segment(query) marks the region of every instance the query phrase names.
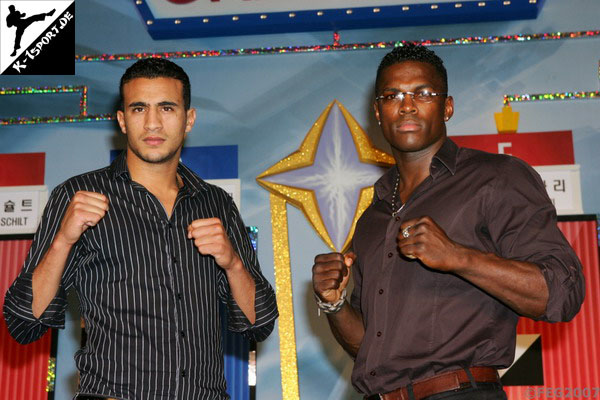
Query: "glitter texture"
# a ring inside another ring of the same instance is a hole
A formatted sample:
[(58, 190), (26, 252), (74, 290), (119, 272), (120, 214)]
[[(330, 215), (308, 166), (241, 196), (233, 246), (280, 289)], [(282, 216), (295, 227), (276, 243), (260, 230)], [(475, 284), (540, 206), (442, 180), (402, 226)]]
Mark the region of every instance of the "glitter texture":
[(530, 94), (522, 94), (504, 95), (503, 104), (507, 105), (514, 102), (547, 101), (567, 100), (588, 99), (600, 99), (600, 91), (588, 91), (590, 92), (581, 91), (579, 92), (560, 92), (552, 93)]
[(46, 123), (90, 122), (92, 121), (111, 120), (115, 119), (114, 115), (110, 114), (88, 115), (87, 107), (88, 97), (87, 99), (88, 90), (87, 86), (58, 86), (54, 87), (46, 86), (41, 87), (34, 87), (0, 88), (0, 95), (28, 95), (51, 94), (76, 93), (80, 93), (79, 108), (79, 115), (73, 116), (26, 117), (15, 117), (0, 119), (0, 125), (24, 125)]
[(340, 109), (351, 134), (358, 153), (358, 157), (361, 162), (383, 166), (392, 166), (395, 162), (392, 156), (374, 147), (366, 134), (354, 118), (345, 108), (342, 104), (334, 100), (326, 108), (312, 126), (301, 144), (299, 149), (276, 163), (258, 176), (256, 180), (261, 186), (270, 192), (280, 196), (285, 200), (300, 209), (317, 233), (332, 250), (343, 252), (349, 247), (356, 222), (362, 213), (371, 202), (373, 192), (371, 187), (361, 190), (357, 207), (354, 213), (353, 222), (342, 248), (336, 248), (324, 223), (315, 194), (312, 190), (270, 182), (264, 178), (311, 165), (314, 161), (321, 134), (332, 107), (336, 104)]
[(282, 400), (290, 400), (299, 399), (298, 373), (296, 347), (292, 286), (287, 216), (286, 201), (278, 195), (270, 194), (272, 234), (275, 277), (276, 295), (279, 313), (278, 329), (279, 329), (281, 376), (282, 392)]
[(46, 388), (46, 392), (53, 392), (55, 388), (56, 372), (56, 358), (51, 356), (48, 360), (47, 384)]
[[(319, 235), (329, 247), (336, 251), (326, 229), (313, 191), (267, 181), (263, 178), (311, 165), (314, 161), (322, 131), (333, 106), (338, 105), (351, 134), (361, 162), (383, 166), (394, 165), (394, 160), (392, 156), (375, 148), (365, 133), (350, 113), (338, 102), (334, 100), (326, 108), (311, 127), (298, 150), (279, 161), (255, 178), (261, 186), (270, 192), (272, 236), (277, 300), (280, 314), (279, 325), (282, 390), (282, 400), (295, 400), (299, 398), (298, 373), (291, 277), (290, 251), (288, 235), (287, 206), (288, 202), (301, 210)], [(358, 219), (371, 202), (373, 195), (373, 186), (361, 189), (351, 228), (343, 250), (348, 247)]]
[(265, 171), (256, 178), (259, 184), (272, 193), (278, 194), (284, 199), (299, 208), (304, 214), (319, 235), (332, 250), (336, 250), (320, 215), (317, 201), (313, 192), (305, 189), (272, 183), (260, 178), (262, 178), (303, 167), (309, 166), (313, 163), (321, 132), (330, 110), (333, 105), (333, 101), (322, 113), (313, 125), (297, 151), (287, 156)]
[(230, 49), (216, 50), (180, 51), (153, 53), (100, 54), (96, 55), (76, 55), (75, 60), (79, 62), (112, 61), (118, 61), (135, 60), (152, 57), (157, 58), (200, 58), (257, 55), (271, 55), (276, 54), (342, 51), (370, 50), (377, 49), (388, 49), (409, 44), (420, 44), (426, 46), (448, 46), (521, 42), (527, 42), (547, 40), (557, 40), (591, 38), (600, 36), (600, 30), (591, 30), (587, 31), (563, 32), (506, 35), (500, 36), (480, 36), (453, 38), (428, 39), (413, 41), (396, 41), (340, 44), (340, 36), (336, 31), (333, 35), (333, 45), (292, 46)]

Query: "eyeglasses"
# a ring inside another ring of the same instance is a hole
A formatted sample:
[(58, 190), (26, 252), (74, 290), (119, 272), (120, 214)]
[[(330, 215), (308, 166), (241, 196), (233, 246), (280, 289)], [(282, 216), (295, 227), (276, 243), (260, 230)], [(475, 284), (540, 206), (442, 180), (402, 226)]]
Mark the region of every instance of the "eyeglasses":
[(433, 92), (426, 90), (420, 90), (416, 92), (395, 92), (387, 94), (382, 95), (375, 97), (375, 100), (380, 101), (391, 104), (401, 103), (407, 95), (411, 95), (413, 101), (421, 103), (431, 103), (435, 97), (440, 96), (444, 96), (448, 93), (441, 93)]

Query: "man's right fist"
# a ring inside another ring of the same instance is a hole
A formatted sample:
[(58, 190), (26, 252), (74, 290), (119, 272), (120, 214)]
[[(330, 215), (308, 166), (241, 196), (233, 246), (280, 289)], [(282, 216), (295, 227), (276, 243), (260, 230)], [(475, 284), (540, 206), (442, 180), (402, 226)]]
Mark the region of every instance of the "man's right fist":
[(339, 300), (343, 291), (346, 287), (348, 283), (350, 275), (350, 269), (356, 257), (355, 253), (350, 251), (344, 255), (337, 253), (320, 254), (315, 257), (315, 263), (312, 268), (313, 278), (313, 289), (322, 301), (329, 303), (333, 303)]
[(62, 220), (60, 228), (57, 234), (57, 239), (61, 240), (68, 245), (72, 245), (78, 241), (81, 236), (88, 228), (96, 225), (105, 215), (108, 210), (108, 199), (105, 195), (95, 192), (77, 191), (71, 200)]

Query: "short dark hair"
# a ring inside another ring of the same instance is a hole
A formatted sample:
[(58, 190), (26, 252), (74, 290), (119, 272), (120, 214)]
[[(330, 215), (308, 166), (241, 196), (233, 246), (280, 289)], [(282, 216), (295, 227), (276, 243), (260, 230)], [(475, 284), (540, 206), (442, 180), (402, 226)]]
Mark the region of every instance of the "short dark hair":
[(445, 67), (444, 67), (442, 59), (431, 50), (421, 45), (417, 45), (412, 43), (406, 43), (401, 46), (396, 47), (390, 52), (383, 57), (378, 68), (375, 86), (376, 86), (376, 91), (379, 84), (380, 77), (384, 69), (392, 65), (406, 61), (417, 61), (427, 63), (434, 67), (442, 81), (443, 85), (443, 90), (447, 93), (448, 87), (447, 71)]
[(183, 86), (183, 97), (185, 110), (190, 109), (191, 99), (191, 87), (188, 75), (182, 68), (173, 62), (163, 58), (146, 58), (136, 62), (127, 69), (121, 78), (119, 90), (120, 92), (120, 106), (122, 111), (124, 106), (123, 86), (130, 81), (137, 78), (146, 78), (150, 79), (164, 77), (169, 78), (173, 78), (180, 81)]

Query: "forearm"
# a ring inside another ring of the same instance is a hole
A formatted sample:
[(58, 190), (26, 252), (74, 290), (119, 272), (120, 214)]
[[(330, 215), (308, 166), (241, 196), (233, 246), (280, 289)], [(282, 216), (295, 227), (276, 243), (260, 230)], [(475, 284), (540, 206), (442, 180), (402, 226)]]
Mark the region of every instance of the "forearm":
[(238, 259), (234, 266), (225, 271), (232, 295), (235, 301), (250, 322), (254, 324), (256, 320), (255, 303), (256, 286), (254, 280), (239, 258)]
[(504, 303), (520, 315), (533, 318), (539, 318), (544, 314), (548, 303), (549, 293), (545, 279), (539, 267), (532, 263), (506, 259), (491, 253), (484, 253), (474, 249), (463, 247), (459, 252), (458, 262), (452, 271)]
[(58, 292), (61, 280), (72, 245), (66, 243), (57, 236), (32, 274), (32, 313), (37, 319), (41, 316)]
[(326, 314), (332, 333), (338, 342), (350, 356), (354, 358), (356, 357), (364, 336), (364, 328), (361, 314), (356, 311), (348, 302), (345, 302), (339, 312), (331, 314)]

